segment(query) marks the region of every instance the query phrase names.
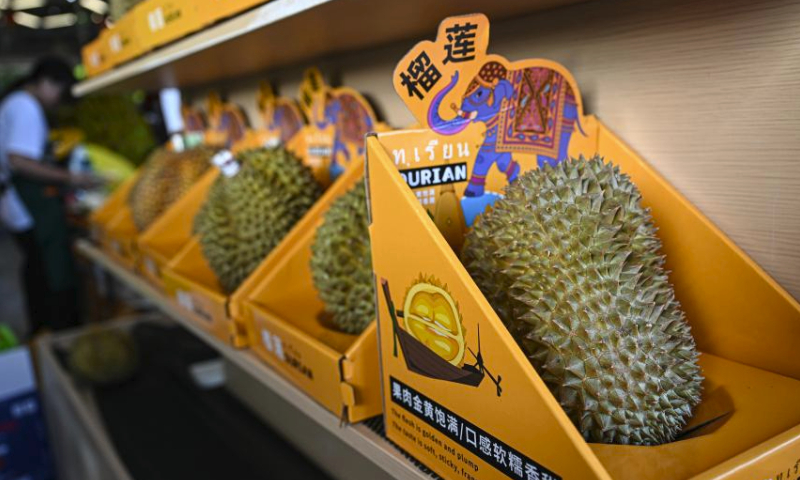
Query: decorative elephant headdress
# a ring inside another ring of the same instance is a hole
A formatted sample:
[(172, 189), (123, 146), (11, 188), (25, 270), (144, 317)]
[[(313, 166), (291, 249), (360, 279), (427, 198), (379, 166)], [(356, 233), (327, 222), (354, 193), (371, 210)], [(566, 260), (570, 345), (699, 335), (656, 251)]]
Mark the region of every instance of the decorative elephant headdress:
[(508, 72), (507, 68), (500, 63), (495, 61), (490, 61), (483, 65), (476, 76), (472, 79), (462, 98), (466, 98), (476, 91), (478, 88), (483, 87), (493, 90), (488, 100), (489, 105), (494, 105), (494, 96), (493, 89), (501, 79), (506, 79)]

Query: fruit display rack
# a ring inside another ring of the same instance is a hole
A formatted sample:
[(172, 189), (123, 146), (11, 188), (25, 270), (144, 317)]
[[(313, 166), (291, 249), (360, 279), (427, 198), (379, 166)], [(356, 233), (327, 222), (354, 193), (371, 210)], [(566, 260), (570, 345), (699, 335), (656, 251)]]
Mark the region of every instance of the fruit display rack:
[(198, 326), (184, 315), (178, 306), (144, 279), (119, 264), (88, 241), (81, 240), (76, 243), (77, 252), (102, 268), (220, 353), (240, 374), (238, 379), (234, 376), (232, 389), (256, 414), (335, 478), (361, 478), (428, 479), (432, 478), (378, 433), (381, 428), (368, 422), (344, 426), (339, 418), (329, 412), (245, 350), (238, 350), (224, 343)]
[[(487, 2), (479, 0), (444, 0), (433, 2), (422, 0), (408, 0), (401, 2), (377, 2), (369, 0), (273, 0), (259, 7), (202, 30), (97, 76), (81, 82), (73, 87), (73, 95), (82, 96), (103, 90), (151, 89), (175, 86), (184, 87), (228, 79), (344, 52), (384, 45), (420, 37), (434, 31), (441, 19), (451, 15), (480, 11), (495, 19), (509, 18), (557, 6), (578, 3), (582, 0), (505, 0), (501, 2)], [(365, 18), (376, 19), (387, 18), (393, 22), (364, 22)], [(286, 41), (298, 31), (305, 32), (301, 39)]]

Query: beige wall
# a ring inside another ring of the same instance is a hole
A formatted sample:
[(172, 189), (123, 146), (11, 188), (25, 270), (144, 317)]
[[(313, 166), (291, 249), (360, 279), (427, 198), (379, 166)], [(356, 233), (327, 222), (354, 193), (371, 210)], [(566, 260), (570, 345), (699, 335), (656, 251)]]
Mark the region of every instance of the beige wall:
[[(680, 1), (598, 0), (494, 25), (489, 50), (514, 60), (535, 57), (549, 58), (565, 64), (576, 76), (590, 114), (594, 113), (620, 135), (796, 297), (800, 299), (800, 2), (787, 0)], [(401, 127), (413, 120), (391, 88), (391, 73), (397, 60), (413, 42), (350, 55), (317, 63), (328, 75), (369, 95), (389, 123)], [(246, 107), (251, 119), (256, 119), (254, 97), (257, 78), (274, 78), (283, 94), (295, 95), (302, 67), (244, 79), (218, 86), (230, 99)]]

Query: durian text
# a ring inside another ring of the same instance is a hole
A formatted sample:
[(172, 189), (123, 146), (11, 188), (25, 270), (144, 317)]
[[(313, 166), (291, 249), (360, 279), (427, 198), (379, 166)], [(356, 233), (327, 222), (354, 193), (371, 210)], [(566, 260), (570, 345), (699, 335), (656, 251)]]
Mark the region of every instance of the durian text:
[(460, 163), (456, 164), (452, 164), (411, 169), (400, 171), (400, 173), (407, 185), (412, 188), (420, 188), (448, 184), (467, 181), (467, 167), (466, 163)]

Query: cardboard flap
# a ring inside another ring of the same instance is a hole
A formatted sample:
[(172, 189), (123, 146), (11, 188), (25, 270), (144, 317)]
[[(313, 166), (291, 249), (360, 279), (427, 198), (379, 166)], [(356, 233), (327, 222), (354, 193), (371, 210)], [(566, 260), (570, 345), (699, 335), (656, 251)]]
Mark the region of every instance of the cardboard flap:
[(216, 277), (202, 253), (202, 249), (198, 238), (195, 236), (189, 241), (169, 263), (167, 267), (168, 271), (174, 276), (183, 278), (196, 286), (209, 296), (221, 302), (225, 302), (227, 296), (223, 293)]
[(800, 339), (800, 304), (793, 298), (681, 194), (605, 127), (601, 125), (598, 152), (619, 165), (622, 171), (629, 175), (642, 193), (643, 204), (651, 209), (667, 261), (666, 266), (677, 297), (686, 313), (699, 349), (726, 358), (800, 380), (800, 361), (784, 349), (774, 347), (775, 339)]
[(195, 215), (205, 201), (207, 193), (219, 174), (219, 170), (211, 167), (189, 190), (175, 202), (161, 215), (139, 236), (138, 241), (141, 249), (146, 253), (155, 257), (163, 264), (172, 259), (191, 238), (194, 218)]
[[(462, 429), (456, 433), (462, 446), (467, 446), (469, 457), (479, 465), (480, 478), (499, 478), (508, 468), (509, 453), (526, 464), (555, 478), (609, 478), (564, 412), (518, 348), (509, 348), (515, 342), (480, 292), (412, 192), (408, 189), (390, 157), (375, 136), (367, 139), (369, 151), (369, 181), (372, 222), (370, 232), (373, 245), (373, 265), (378, 283), (378, 314), (381, 328), (380, 343), (383, 358), (387, 429), (395, 430), (398, 437), (414, 431), (412, 424), (438, 431), (446, 437), (453, 434), (445, 427), (442, 433), (436, 418), (431, 421), (417, 403), (423, 397), (452, 413), (455, 424), (469, 425), (470, 437)], [(440, 304), (448, 298), (458, 311), (450, 314), (463, 325), (465, 350), (460, 360), (450, 363), (409, 334), (409, 326), (402, 324), (417, 298), (408, 296), (418, 284)], [(506, 465), (495, 465), (494, 452), (481, 450), (477, 430), (493, 438)], [(402, 252), (401, 257), (376, 255), (375, 251)], [(493, 411), (492, 423), (482, 423), (486, 411)], [(531, 443), (531, 435), (548, 441)], [(413, 240), (413, 248), (407, 248), (409, 238)]]
[(141, 169), (138, 169), (136, 173), (123, 182), (120, 186), (118, 186), (101, 207), (92, 212), (90, 218), (90, 222), (97, 225), (102, 226), (108, 222), (118, 213), (119, 209), (128, 203), (128, 198), (141, 173)]
[(312, 280), (309, 264), (312, 244), (316, 234), (316, 230), (323, 220), (324, 215), (332, 202), (351, 188), (363, 175), (363, 161), (357, 160), (323, 195), (257, 269), (234, 296), (233, 305), (245, 300), (260, 306), (287, 322), (291, 322), (313, 338), (332, 348), (341, 355), (349, 348), (358, 337), (334, 329), (324, 314), (324, 305), (318, 296)]

